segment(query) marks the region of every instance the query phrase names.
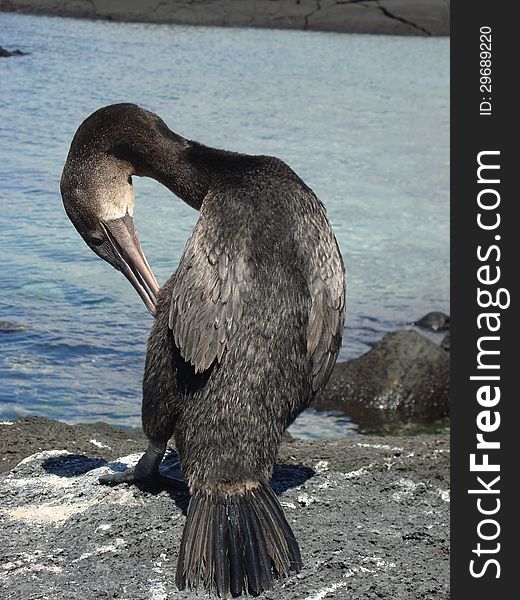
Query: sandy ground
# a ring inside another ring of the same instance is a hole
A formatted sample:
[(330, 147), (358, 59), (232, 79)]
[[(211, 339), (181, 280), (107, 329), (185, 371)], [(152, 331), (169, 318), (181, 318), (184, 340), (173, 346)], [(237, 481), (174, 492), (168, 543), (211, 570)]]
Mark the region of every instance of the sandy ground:
[(120, 0), (0, 0), (0, 9), (5, 10), (65, 16), (108, 19), (116, 21), (127, 21), (225, 26), (245, 26), (362, 33), (377, 33), (407, 35), (449, 35), (450, 0), (169, 0), (128, 0), (124, 2)]
[[(160, 489), (122, 485), (112, 489), (98, 484), (99, 475), (134, 464), (144, 446), (141, 432), (120, 430), (101, 424), (70, 426), (44, 419), (26, 418), (0, 426), (0, 446), (3, 468), (13, 466), (23, 455), (32, 455), (0, 476), (0, 547), (0, 597), (15, 600), (90, 600), (113, 597), (125, 600), (192, 600), (209, 597), (202, 593), (176, 591), (174, 580), (177, 550), (185, 518), (188, 495)], [(358, 436), (344, 440), (312, 442), (297, 440), (282, 444), (272, 482), (301, 547), (304, 563), (303, 572), (277, 583), (276, 587), (260, 597), (271, 600), (355, 600), (380, 598), (409, 600), (449, 598), (449, 442), (447, 436), (390, 437)], [(176, 457), (172, 452), (164, 466), (174, 468)]]

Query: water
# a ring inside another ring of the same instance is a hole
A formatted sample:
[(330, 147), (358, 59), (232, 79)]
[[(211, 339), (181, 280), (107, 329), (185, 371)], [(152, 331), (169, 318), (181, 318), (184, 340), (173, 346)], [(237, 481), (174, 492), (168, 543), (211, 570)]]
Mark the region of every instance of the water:
[[(431, 310), (449, 311), (449, 186), (448, 38), (435, 39), (247, 29), (231, 29), (97, 22), (0, 13), (1, 45), (31, 52), (28, 57), (0, 59), (1, 112), (0, 133), (0, 322), (9, 322), (0, 333), (0, 419), (33, 413), (72, 422), (103, 420), (120, 425), (138, 425), (145, 344), (152, 319), (126, 280), (98, 258), (82, 242), (64, 214), (59, 193), (59, 179), (72, 136), (83, 119), (100, 106), (121, 101), (133, 101), (159, 114), (178, 133), (206, 144), (248, 153), (277, 155), (289, 163), (325, 203), (348, 268), (348, 317), (340, 359), (358, 357), (385, 333), (402, 327)], [(173, 273), (197, 214), (152, 180), (136, 180), (136, 221), (143, 246), (160, 282)], [(331, 436), (356, 430), (350, 421), (312, 412), (302, 416), (293, 429), (299, 437)]]

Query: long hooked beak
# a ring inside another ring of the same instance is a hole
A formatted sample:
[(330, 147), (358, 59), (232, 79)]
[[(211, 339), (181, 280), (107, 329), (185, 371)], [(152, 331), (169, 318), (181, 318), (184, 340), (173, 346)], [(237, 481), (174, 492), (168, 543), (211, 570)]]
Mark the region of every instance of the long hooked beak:
[(127, 214), (125, 217), (101, 222), (101, 226), (113, 250), (121, 271), (133, 286), (147, 307), (152, 316), (156, 317), (156, 299), (159, 289), (159, 285), (146, 258), (139, 242), (133, 219)]

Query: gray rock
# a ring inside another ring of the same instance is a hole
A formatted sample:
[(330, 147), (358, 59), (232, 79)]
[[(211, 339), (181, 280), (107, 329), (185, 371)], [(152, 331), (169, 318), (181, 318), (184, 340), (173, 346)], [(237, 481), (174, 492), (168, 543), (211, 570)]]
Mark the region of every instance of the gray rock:
[(339, 410), (350, 416), (365, 431), (391, 430), (408, 423), (430, 423), (446, 417), (449, 413), (449, 357), (438, 345), (414, 331), (398, 331), (386, 335), (368, 352), (357, 359), (337, 364), (326, 388), (314, 401), (313, 406), (319, 410)]
[(411, 324), (419, 327), (433, 331), (447, 331), (450, 327), (450, 317), (444, 313), (440, 312), (430, 312), (417, 321)]
[[(4, 48), (0, 46), (0, 57), (25, 56), (24, 55), (28, 54), (18, 49), (11, 51)], [(2, 325), (10, 325), (5, 323), (0, 323), (0, 329)]]
[[(300, 541), (305, 565), (301, 573), (278, 583), (275, 589), (262, 595), (266, 599), (308, 600), (385, 598), (442, 600), (449, 598), (449, 438), (422, 436), (415, 438), (385, 438), (363, 437), (331, 442), (296, 441), (282, 447), (273, 482), (292, 528)], [(91, 600), (104, 598), (131, 600), (205, 599), (206, 594), (176, 591), (174, 579), (178, 545), (185, 519), (183, 512), (189, 498), (163, 490), (121, 486), (112, 489), (96, 483), (100, 474), (135, 463), (139, 455), (127, 456), (107, 464), (103, 460), (61, 451), (45, 451), (27, 458), (10, 471), (0, 476), (2, 560), (0, 566), (0, 597), (15, 600)], [(175, 455), (168, 457), (173, 468)]]
[(7, 0), (0, 4), (0, 10), (8, 10), (125, 21), (132, 21), (202, 25), (264, 27), (362, 33), (382, 33), (404, 35), (449, 35), (449, 0), (363, 0), (340, 1), (336, 0), (218, 0), (178, 0), (169, 2), (160, 0), (71, 0)]
[(141, 429), (117, 428), (101, 422), (86, 424), (69, 425), (65, 423), (42, 417), (31, 416), (21, 418), (14, 421), (0, 421), (0, 472), (9, 470), (24, 458), (32, 454), (51, 448), (59, 450), (67, 450), (75, 454), (86, 454), (92, 457), (113, 460), (122, 455), (144, 451), (147, 444), (147, 440)]
[[(26, 323), (20, 323), (12, 321), (0, 321), (0, 334), (5, 333), (15, 333), (22, 332), (30, 328)], [(0, 47), (0, 56), (2, 56), (2, 52), (4, 49)]]
[(444, 350), (449, 353), (450, 351), (450, 332), (448, 332), (441, 342), (440, 347)]

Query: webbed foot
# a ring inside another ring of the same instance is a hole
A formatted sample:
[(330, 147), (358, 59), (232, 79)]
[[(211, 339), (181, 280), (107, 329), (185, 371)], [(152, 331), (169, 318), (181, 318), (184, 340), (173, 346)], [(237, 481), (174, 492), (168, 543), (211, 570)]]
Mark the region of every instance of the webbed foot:
[(188, 491), (188, 485), (182, 478), (180, 471), (175, 471), (175, 476), (165, 475), (159, 472), (159, 466), (166, 450), (166, 442), (150, 442), (148, 447), (136, 466), (125, 471), (109, 473), (99, 477), (99, 482), (104, 485), (117, 485), (122, 483), (133, 484), (142, 482), (157, 486), (173, 488), (177, 491)]
[(99, 477), (99, 482), (104, 485), (114, 486), (123, 483), (131, 484), (140, 483), (145, 483), (159, 487), (167, 487), (178, 491), (189, 492), (188, 484), (183, 480), (168, 476), (158, 472), (145, 475), (140, 474), (136, 472), (136, 468), (132, 468), (125, 471), (106, 474)]

